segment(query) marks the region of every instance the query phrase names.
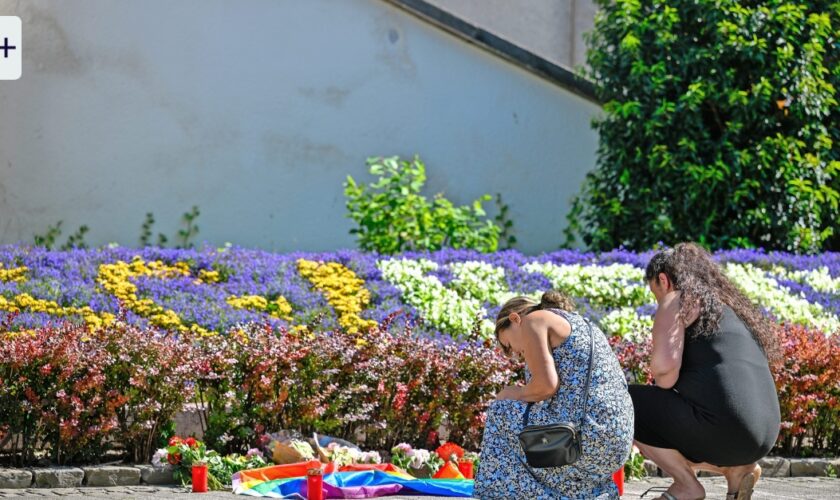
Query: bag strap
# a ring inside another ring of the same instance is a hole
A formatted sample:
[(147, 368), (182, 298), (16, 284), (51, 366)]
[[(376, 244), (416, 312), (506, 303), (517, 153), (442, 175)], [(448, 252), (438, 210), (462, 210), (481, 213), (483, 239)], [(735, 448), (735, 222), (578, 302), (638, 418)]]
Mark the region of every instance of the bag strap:
[[(587, 323), (590, 343), (589, 348), (589, 361), (583, 395), (583, 406), (580, 418), (580, 427), (582, 428), (584, 424), (588, 403), (588, 397), (594, 363), (594, 337), (591, 322), (585, 318), (582, 319)], [(531, 408), (535, 403), (529, 402), (526, 407), (523, 422), (523, 428), (528, 426), (529, 422)], [(556, 392), (549, 402), (549, 406), (553, 403), (557, 396)], [(566, 315), (561, 312), (561, 314), (570, 324), (574, 328)]]

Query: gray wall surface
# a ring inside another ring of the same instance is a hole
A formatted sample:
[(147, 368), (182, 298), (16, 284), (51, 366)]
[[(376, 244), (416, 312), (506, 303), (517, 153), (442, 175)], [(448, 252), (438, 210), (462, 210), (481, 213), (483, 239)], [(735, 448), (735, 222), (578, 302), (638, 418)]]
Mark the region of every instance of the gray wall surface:
[(596, 7), (593, 0), (426, 0), (426, 1), (500, 37), (505, 39), (567, 69), (573, 69), (586, 64), (586, 52), (583, 34), (593, 29)]
[(175, 235), (182, 215), (194, 204), (201, 208), (199, 242), (236, 244), (275, 250), (326, 250), (355, 246), (345, 213), (342, 183), (348, 174), (367, 181), (365, 160), (368, 156), (421, 154), (429, 171), (428, 195), (441, 192), (457, 203), (467, 203), (484, 193), (502, 192), (510, 206), (521, 250), (531, 253), (554, 249), (560, 243), (571, 196), (577, 193), (586, 172), (594, 166), (598, 135), (589, 126), (598, 106), (465, 42), (381, 0), (183, 0), (178, 2), (138, 0), (26, 1), (0, 0), (0, 15), (17, 15), (23, 19), (23, 77), (17, 81), (0, 81), (0, 243), (27, 242), (59, 220), (64, 220), (62, 241), (82, 223), (91, 227), (87, 243), (136, 245), (145, 213), (152, 210), (158, 222), (153, 230)]

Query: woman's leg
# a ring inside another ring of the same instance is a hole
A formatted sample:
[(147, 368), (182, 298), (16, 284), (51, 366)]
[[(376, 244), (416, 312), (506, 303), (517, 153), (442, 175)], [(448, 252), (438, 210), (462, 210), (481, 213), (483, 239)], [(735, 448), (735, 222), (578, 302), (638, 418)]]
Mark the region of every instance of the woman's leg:
[(668, 492), (679, 500), (690, 500), (701, 499), (705, 497), (705, 490), (697, 478), (692, 467), (693, 463), (687, 460), (678, 450), (653, 447), (637, 441), (636, 445), (644, 456), (655, 463), (673, 478), (673, 484), (668, 488)]
[(755, 463), (745, 465), (724, 467), (717, 466), (707, 463), (692, 463), (691, 466), (693, 470), (702, 470), (723, 475), (727, 479), (728, 491), (731, 494), (737, 492), (743, 478), (749, 474), (753, 474), (757, 483), (761, 473), (761, 468)]

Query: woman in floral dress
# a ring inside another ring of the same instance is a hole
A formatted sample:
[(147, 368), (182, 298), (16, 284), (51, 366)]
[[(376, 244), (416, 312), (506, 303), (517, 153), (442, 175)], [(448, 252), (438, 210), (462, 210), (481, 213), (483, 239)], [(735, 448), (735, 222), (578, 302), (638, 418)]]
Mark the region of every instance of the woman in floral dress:
[[(544, 294), (539, 304), (525, 297), (514, 297), (503, 306), (496, 320), (496, 337), (505, 354), (522, 356), (526, 366), (526, 386), (505, 387), (489, 407), (481, 450), (481, 463), (475, 485), (475, 496), (482, 499), (516, 499), (523, 498), (546, 499), (618, 499), (618, 492), (611, 475), (623, 466), (631, 450), (633, 435), (633, 407), (623, 372), (603, 333), (594, 324), (590, 334), (588, 321), (574, 312), (574, 302), (554, 290)], [(518, 436), (523, 427), (523, 415), (528, 402), (534, 402), (530, 417), (530, 426), (572, 421), (580, 425), (585, 380), (589, 365), (590, 339), (592, 339), (593, 367), (586, 411), (580, 427), (582, 456), (573, 464), (561, 467), (527, 469)]]

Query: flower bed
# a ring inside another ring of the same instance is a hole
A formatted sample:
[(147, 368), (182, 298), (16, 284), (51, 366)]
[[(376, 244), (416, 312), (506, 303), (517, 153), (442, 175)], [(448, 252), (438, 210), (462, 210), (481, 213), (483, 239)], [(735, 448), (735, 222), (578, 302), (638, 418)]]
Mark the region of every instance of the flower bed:
[[(84, 460), (92, 454), (85, 446), (101, 447), (120, 435), (134, 457), (149, 456), (156, 434), (179, 404), (194, 399), (204, 411), (208, 441), (222, 451), (246, 451), (262, 430), (292, 427), (360, 440), (370, 449), (388, 449), (402, 440), (422, 447), (444, 421), (457, 441), (474, 448), (480, 439), (483, 410), (497, 388), (514, 378), (513, 367), (481, 341), (492, 332), (491, 320), (506, 297), (557, 288), (573, 294), (582, 311), (597, 321), (609, 336), (631, 380), (644, 381), (647, 344), (655, 303), (643, 280), (643, 268), (651, 254), (616, 251), (599, 254), (562, 251), (531, 257), (512, 251), (489, 254), (461, 251), (385, 256), (352, 251), (317, 254), (280, 254), (230, 247), (196, 250), (107, 248), (58, 252), (22, 246), (0, 246), (0, 310), (10, 314), (0, 326), (6, 337), (0, 344), (0, 434), (40, 433), (37, 441), (62, 461)], [(781, 330), (788, 354), (785, 365), (776, 370), (785, 422), (779, 448), (793, 452), (840, 452), (837, 410), (840, 390), (828, 373), (836, 365), (840, 308), (840, 253), (807, 256), (739, 250), (715, 254), (732, 278), (786, 328)], [(25, 450), (22, 460), (31, 461), (35, 450)], [(49, 326), (66, 320), (81, 326)], [(92, 381), (87, 386), (70, 383), (78, 379)], [(91, 439), (68, 442), (89, 432)]]

